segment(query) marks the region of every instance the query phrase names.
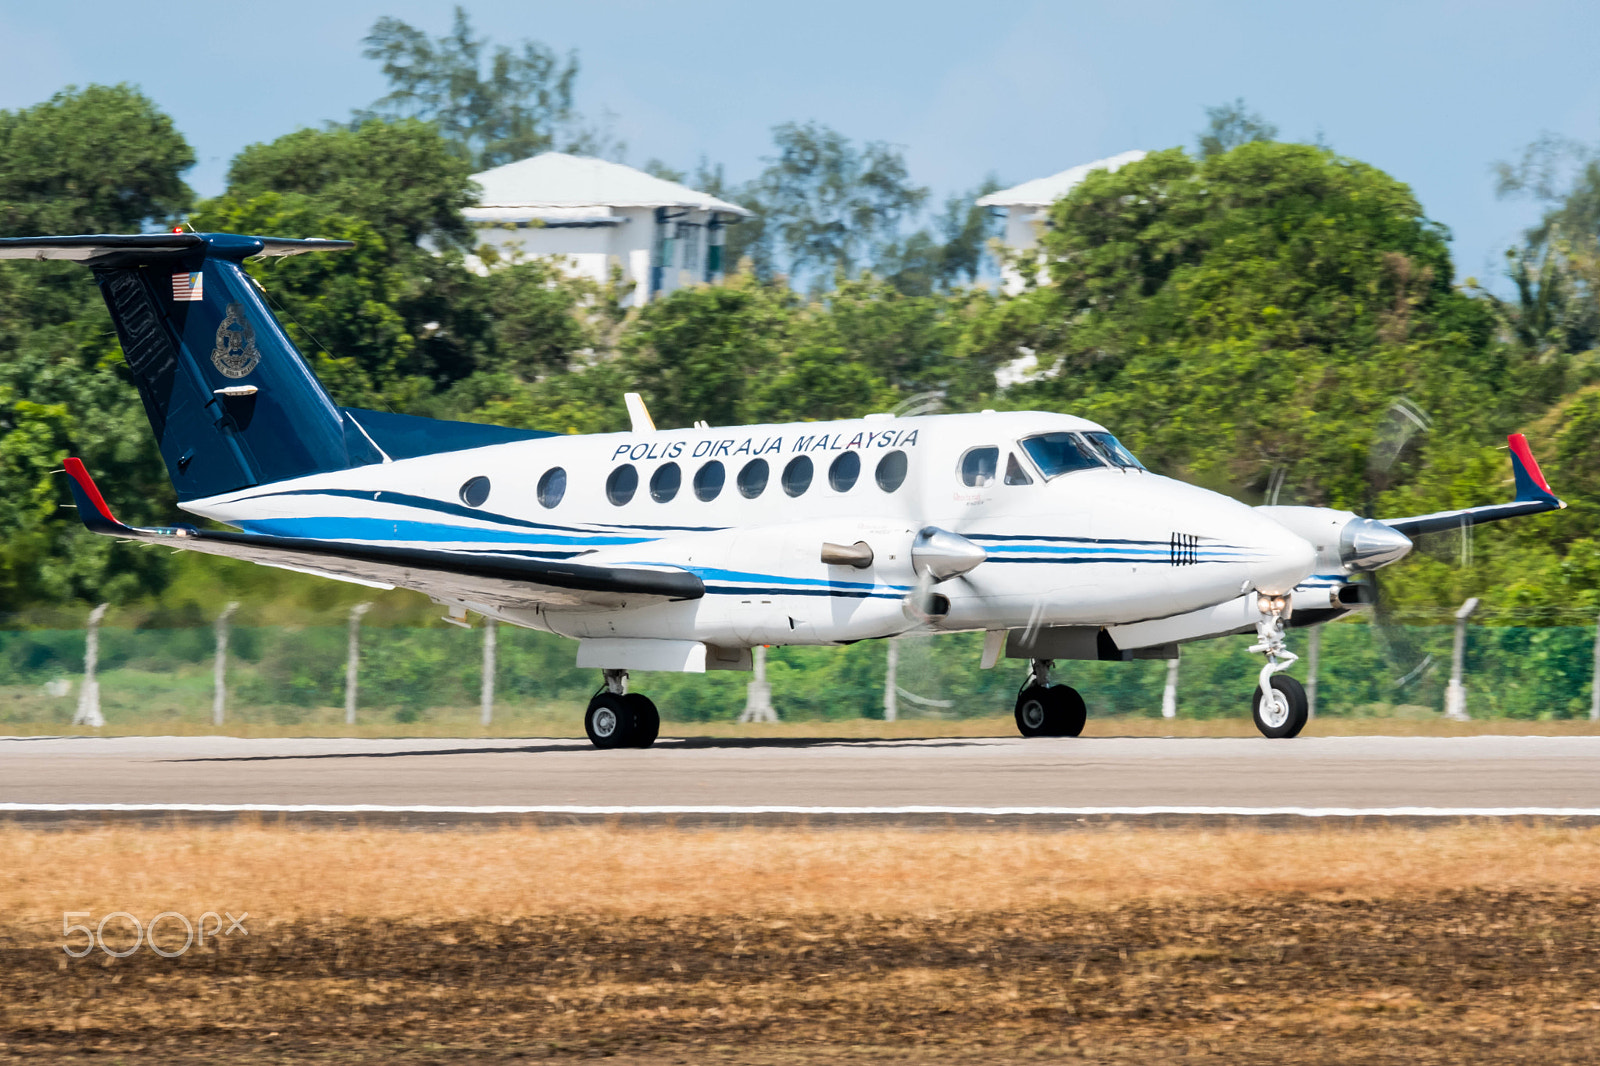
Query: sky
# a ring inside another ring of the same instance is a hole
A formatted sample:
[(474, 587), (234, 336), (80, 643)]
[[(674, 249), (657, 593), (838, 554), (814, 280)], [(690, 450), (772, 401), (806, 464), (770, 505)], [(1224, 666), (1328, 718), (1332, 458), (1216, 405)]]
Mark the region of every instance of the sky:
[[(816, 120), (859, 140), (883, 140), (902, 147), (914, 179), (942, 196), (972, 187), (991, 172), (1010, 185), (1133, 148), (1192, 147), (1211, 107), (1239, 98), (1279, 127), (1281, 139), (1319, 141), (1387, 171), (1413, 188), (1428, 215), (1452, 231), (1458, 277), (1496, 278), (1504, 251), (1538, 214), (1537, 204), (1496, 198), (1491, 168), (1546, 131), (1600, 146), (1600, 7), (1591, 0), (1291, 3), (915, 2), (816, 0), (802, 6), (701, 0), (598, 0), (561, 4), (476, 0), (465, 5), (479, 33), (509, 45), (529, 37), (580, 56), (579, 107), (591, 117), (608, 112), (633, 164), (655, 157), (688, 171), (703, 155), (737, 181), (758, 173), (778, 122)], [(200, 158), (188, 180), (202, 195), (221, 192), (229, 159), (245, 145), (349, 115), (387, 91), (376, 63), (362, 58), (361, 39), (379, 16), (394, 15), (434, 35), (448, 30), (453, 5), (412, 0), (274, 0), (270, 3), (168, 0), (154, 7), (90, 0), (44, 5), (2, 0), (0, 15), (0, 110), (30, 106), (70, 84), (131, 82), (174, 117)]]

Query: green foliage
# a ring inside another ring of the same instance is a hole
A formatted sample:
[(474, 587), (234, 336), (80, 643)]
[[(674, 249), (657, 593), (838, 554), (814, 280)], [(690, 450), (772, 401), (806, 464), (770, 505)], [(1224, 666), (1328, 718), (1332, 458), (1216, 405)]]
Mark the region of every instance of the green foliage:
[(1208, 126), (1198, 139), (1199, 155), (1204, 159), (1223, 154), (1240, 145), (1260, 141), (1273, 141), (1277, 136), (1279, 129), (1257, 113), (1247, 110), (1243, 98), (1237, 98), (1232, 103), (1206, 109)]
[(457, 5), (450, 33), (435, 40), (396, 17), (379, 18), (364, 41), (366, 58), (380, 61), (391, 91), (361, 117), (412, 118), (434, 122), (473, 171), (484, 170), (553, 149), (596, 155), (613, 146), (604, 132), (584, 127), (573, 108), (573, 91), (579, 67), (575, 52), (563, 58), (541, 42), (524, 40), (519, 50), (501, 45), (488, 50), (488, 40), (474, 36), (465, 10)]
[(42, 104), (16, 112), (0, 111), (0, 236), (139, 231), (145, 222), (170, 220), (188, 207), (193, 194), (179, 176), (195, 162), (193, 152), (165, 114), (133, 87), (92, 85), (80, 91), (70, 86)]

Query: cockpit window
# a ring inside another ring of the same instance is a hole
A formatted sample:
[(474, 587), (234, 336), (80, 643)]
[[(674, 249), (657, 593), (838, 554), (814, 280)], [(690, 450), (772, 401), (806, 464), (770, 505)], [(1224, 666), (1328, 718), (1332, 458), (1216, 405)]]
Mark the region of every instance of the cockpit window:
[(1021, 443), (1023, 447), (1046, 478), (1050, 479), (1069, 472), (1105, 466), (1108, 461), (1101, 458), (1099, 452), (1076, 433), (1052, 432), (1024, 439)]
[(1026, 485), (1032, 484), (1032, 479), (1026, 472), (1018, 461), (1014, 453), (1008, 452), (1004, 483), (1009, 486)]
[(1098, 431), (1086, 433), (1085, 436), (1103, 457), (1114, 466), (1142, 470), (1146, 469), (1110, 432)]
[(976, 447), (968, 450), (962, 457), (960, 464), (960, 476), (964, 485), (971, 487), (980, 487), (990, 484), (995, 480), (999, 452), (997, 447)]

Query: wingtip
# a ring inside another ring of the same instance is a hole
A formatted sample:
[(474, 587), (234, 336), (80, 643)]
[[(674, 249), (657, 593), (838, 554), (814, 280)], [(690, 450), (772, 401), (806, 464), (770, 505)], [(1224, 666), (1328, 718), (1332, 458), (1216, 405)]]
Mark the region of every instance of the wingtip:
[(1555, 500), (1555, 495), (1532, 453), (1524, 433), (1512, 433), (1507, 438), (1512, 455), (1519, 499), (1536, 498), (1542, 495)]
[(107, 532), (120, 531), (128, 528), (112, 514), (103, 497), (81, 460), (70, 456), (64, 464), (82, 521), (86, 527), (95, 532)]

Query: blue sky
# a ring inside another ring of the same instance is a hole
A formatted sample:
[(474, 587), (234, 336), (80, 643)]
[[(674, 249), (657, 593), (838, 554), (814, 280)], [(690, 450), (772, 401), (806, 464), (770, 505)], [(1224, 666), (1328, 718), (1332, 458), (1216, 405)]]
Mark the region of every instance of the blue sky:
[[(581, 56), (580, 107), (589, 112), (610, 111), (633, 164), (654, 156), (687, 170), (703, 154), (739, 179), (756, 173), (779, 121), (816, 119), (855, 137), (902, 145), (915, 178), (941, 194), (972, 186), (991, 170), (1011, 184), (1124, 150), (1193, 144), (1207, 106), (1242, 97), (1291, 139), (1322, 139), (1339, 151), (1382, 167), (1414, 187), (1428, 214), (1453, 230), (1458, 274), (1487, 278), (1536, 207), (1495, 199), (1489, 166), (1516, 154), (1542, 130), (1600, 143), (1600, 6), (1590, 2), (1193, 3), (957, 2), (754, 4), (706, 0), (545, 4), (481, 0), (466, 5), (480, 31), (508, 44), (529, 36)], [(436, 34), (449, 25), (451, 5), (403, 0), (274, 0), (268, 3), (167, 1), (153, 7), (91, 0), (29, 5), (0, 4), (0, 108), (27, 107), (70, 83), (133, 81), (173, 115), (201, 158), (189, 180), (202, 194), (220, 191), (228, 160), (242, 146), (347, 114), (385, 91), (375, 64), (362, 58), (360, 40), (377, 16), (392, 14)]]

